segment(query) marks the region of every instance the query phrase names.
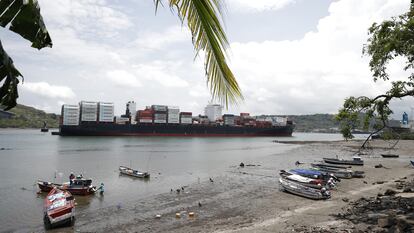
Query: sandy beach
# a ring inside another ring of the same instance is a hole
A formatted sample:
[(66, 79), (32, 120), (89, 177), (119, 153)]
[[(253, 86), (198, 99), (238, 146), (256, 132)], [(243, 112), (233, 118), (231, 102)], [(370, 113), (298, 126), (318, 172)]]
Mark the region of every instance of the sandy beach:
[[(240, 161), (236, 161), (223, 176), (212, 177), (212, 181), (208, 180), (202, 180), (187, 187), (171, 187), (175, 190), (134, 202), (121, 203), (115, 206), (90, 213), (77, 216), (77, 220), (74, 228), (64, 228), (53, 230), (52, 232), (203, 232), (291, 232), (301, 228), (333, 226), (337, 228), (356, 229), (349, 221), (337, 219), (334, 215), (340, 213), (351, 202), (363, 197), (374, 197), (390, 188), (395, 189), (395, 180), (403, 179), (413, 180), (414, 170), (409, 164), (409, 158), (413, 159), (414, 141), (401, 141), (392, 152), (400, 155), (399, 159), (386, 159), (381, 157), (380, 153), (390, 153), (384, 149), (390, 144), (383, 141), (375, 141), (370, 143), (373, 149), (364, 151), (365, 166), (355, 168), (366, 172), (366, 178), (343, 179), (338, 185), (337, 189), (332, 191), (332, 198), (325, 201), (314, 201), (279, 191), (277, 179), (278, 171), (272, 168), (272, 156), (268, 156), (261, 161), (255, 161), (252, 166), (238, 167)], [(337, 142), (322, 142), (300, 143), (293, 149), (282, 155), (286, 157), (286, 163), (291, 165), (285, 169), (295, 168), (294, 161), (290, 159), (290, 155), (303, 155), (304, 165), (324, 157), (332, 157), (336, 155), (343, 158), (351, 158), (352, 154), (356, 152), (361, 142), (357, 141), (349, 142), (339, 141)], [(383, 164), (383, 168), (373, 168), (379, 164)], [(188, 212), (193, 212), (195, 216), (189, 217)], [(176, 218), (176, 213), (180, 213), (181, 218)], [(178, 194), (176, 188), (182, 189)], [(160, 218), (154, 217), (161, 214)], [(170, 186), (165, 189), (170, 190)]]

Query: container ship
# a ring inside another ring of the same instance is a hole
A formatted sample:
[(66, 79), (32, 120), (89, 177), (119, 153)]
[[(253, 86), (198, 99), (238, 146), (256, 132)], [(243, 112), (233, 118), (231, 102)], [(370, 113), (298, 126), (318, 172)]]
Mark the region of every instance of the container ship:
[(193, 116), (192, 112), (180, 112), (179, 107), (162, 105), (157, 105), (147, 106), (145, 109), (136, 111), (136, 103), (130, 100), (126, 105), (126, 109), (125, 114), (119, 117), (114, 115), (114, 103), (100, 102), (81, 101), (78, 105), (63, 105), (62, 108), (59, 131), (59, 135), (64, 136), (174, 136), (197, 137), (248, 137), (265, 136), (269, 137), (276, 136), (291, 136), (294, 128), (293, 122), (286, 117), (274, 116), (252, 116), (248, 113), (240, 113), (240, 115), (226, 114), (222, 115), (222, 106), (215, 104), (210, 104), (205, 107), (205, 115)]

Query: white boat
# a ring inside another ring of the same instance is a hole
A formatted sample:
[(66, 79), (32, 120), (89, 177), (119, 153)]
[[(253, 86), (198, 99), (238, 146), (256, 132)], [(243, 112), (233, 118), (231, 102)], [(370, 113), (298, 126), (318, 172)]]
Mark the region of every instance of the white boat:
[(132, 169), (124, 166), (119, 166), (119, 170), (121, 174), (123, 174), (139, 178), (149, 178), (150, 176), (151, 175), (147, 172), (141, 172), (137, 170)]
[(320, 179), (314, 179), (295, 174), (283, 170), (281, 171), (280, 172), (280, 176), (288, 180), (299, 183), (305, 186), (313, 188), (319, 189), (323, 188), (323, 181)]
[(317, 189), (305, 186), (296, 182), (291, 181), (282, 177), (279, 180), (280, 189), (287, 192), (300, 196), (308, 198), (317, 200), (330, 198), (331, 196), (330, 192), (324, 188), (320, 189)]

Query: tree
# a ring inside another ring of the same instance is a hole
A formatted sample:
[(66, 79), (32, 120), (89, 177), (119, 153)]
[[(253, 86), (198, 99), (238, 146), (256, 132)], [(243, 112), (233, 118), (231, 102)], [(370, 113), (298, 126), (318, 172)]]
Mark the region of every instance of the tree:
[[(176, 11), (182, 23), (186, 23), (191, 32), (193, 44), (197, 55), (201, 51), (205, 51), (205, 73), (207, 80), (213, 99), (216, 99), (227, 106), (238, 102), (243, 99), (242, 93), (236, 79), (227, 64), (226, 59), (226, 50), (229, 46), (227, 38), (222, 26), (222, 1), (218, 0), (168, 0), (168, 5), (172, 11)], [(3, 27), (10, 25), (9, 29), (19, 34), (24, 38), (32, 42), (32, 47), (39, 49), (52, 46), (51, 40), (43, 21), (37, 0), (0, 0), (0, 25)], [(0, 82), (4, 81), (0, 91), (0, 106), (7, 110), (16, 106), (16, 101), (18, 97), (17, 86), (19, 82), (18, 78), (23, 76), (15, 67), (12, 60), (3, 48), (0, 41)], [(156, 11), (162, 3), (162, 0), (153, 0), (155, 5)]]
[(344, 137), (348, 136), (346, 128), (351, 129), (353, 126), (358, 124), (358, 114), (364, 113), (364, 125), (366, 129), (372, 121), (376, 122), (376, 130), (370, 136), (382, 130), (387, 127), (388, 118), (392, 111), (389, 106), (391, 100), (414, 96), (414, 75), (413, 71), (414, 67), (414, 0), (411, 0), (411, 6), (408, 12), (399, 16), (384, 21), (380, 24), (375, 23), (368, 29), (369, 38), (366, 45), (364, 45), (363, 54), (370, 56), (369, 68), (373, 73), (374, 83), (379, 79), (389, 82), (389, 75), (387, 71), (387, 64), (396, 57), (400, 57), (405, 58), (405, 65), (402, 69), (408, 73), (408, 77), (403, 81), (392, 81), (390, 89), (383, 94), (373, 97), (359, 96), (361, 97), (350, 97), (345, 100), (343, 106), (339, 111), (336, 118), (341, 124), (342, 132)]

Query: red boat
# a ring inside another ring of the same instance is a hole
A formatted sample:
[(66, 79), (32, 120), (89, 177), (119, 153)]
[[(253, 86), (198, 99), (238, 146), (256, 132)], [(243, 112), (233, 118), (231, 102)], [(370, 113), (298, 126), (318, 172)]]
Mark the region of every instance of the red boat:
[(92, 194), (96, 192), (96, 187), (92, 185), (92, 180), (90, 179), (86, 179), (82, 177), (78, 177), (73, 180), (72, 184), (71, 186), (69, 182), (61, 184), (58, 184), (39, 180), (37, 183), (41, 191), (45, 192), (49, 192), (55, 187), (56, 187), (62, 190), (69, 191), (71, 194), (76, 195), (88, 195)]
[(63, 225), (68, 224), (72, 225), (74, 223), (75, 207), (74, 197), (67, 191), (61, 190), (57, 188), (53, 188), (46, 197), (44, 203), (44, 222), (47, 228), (49, 228)]

